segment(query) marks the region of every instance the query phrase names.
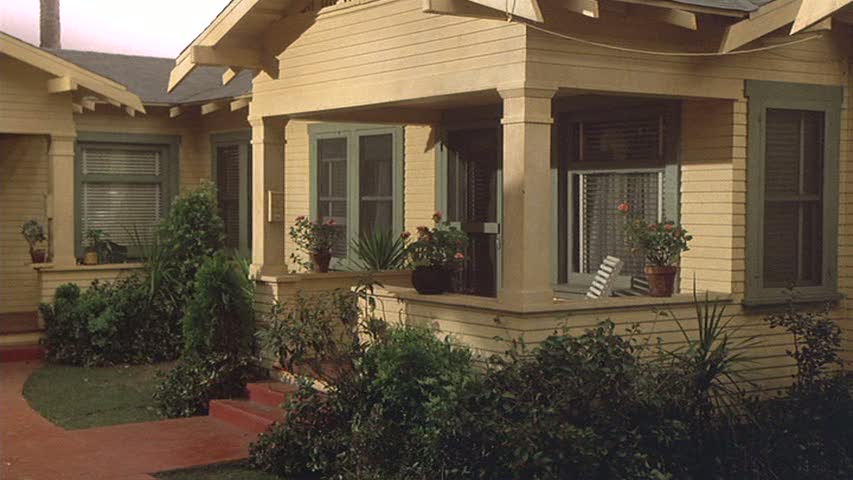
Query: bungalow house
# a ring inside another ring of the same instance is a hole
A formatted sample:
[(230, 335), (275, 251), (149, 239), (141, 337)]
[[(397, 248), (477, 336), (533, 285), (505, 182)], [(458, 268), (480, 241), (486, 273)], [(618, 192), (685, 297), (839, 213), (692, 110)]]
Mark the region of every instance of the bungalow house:
[[(84, 233), (91, 229), (103, 230), (113, 242), (132, 251), (137, 235), (144, 238), (167, 210), (171, 200), (181, 189), (197, 185), (201, 179), (214, 179), (218, 184), (230, 246), (248, 252), (250, 229), (250, 126), (246, 120), (252, 80), (248, 72), (224, 87), (221, 82), (223, 68), (207, 67), (198, 70), (179, 88), (167, 93), (166, 87), (173, 60), (58, 49), (58, 45), (40, 48), (0, 32), (0, 345), (31, 343), (40, 336), (36, 312), (40, 301), (50, 301), (57, 286), (71, 281), (86, 287), (94, 279), (110, 280), (139, 264), (103, 262), (96, 266), (81, 265)], [(33, 264), (21, 231), (22, 223), (34, 218), (46, 227), (47, 263)]]
[[(235, 0), (177, 57), (168, 88), (177, 88), (197, 69), (212, 65), (228, 67), (224, 80), (248, 69), (253, 75), (249, 120), (252, 128), (253, 267), (260, 284), (259, 303), (286, 298), (296, 277), (287, 258), (294, 248), (285, 232), (298, 215), (337, 220), (349, 240), (376, 227), (398, 231), (427, 223), (436, 209), (467, 230), (472, 241), (460, 293), (426, 297), (404, 288), (390, 288), (380, 295), (386, 315), (430, 323), (488, 352), (504, 349), (493, 337), (522, 336), (534, 344), (561, 326), (584, 328), (608, 317), (622, 327), (636, 323), (665, 341), (677, 341), (678, 328), (662, 311), (689, 318), (693, 288), (727, 298), (744, 335), (760, 333), (765, 340), (751, 369), (768, 385), (790, 379), (784, 352), (791, 339), (766, 327), (762, 316), (790, 300), (812, 307), (830, 302), (845, 331), (845, 348), (849, 357), (851, 324), (845, 298), (853, 289), (850, 212), (853, 121), (850, 110), (853, 2), (804, 0), (407, 0)], [(630, 255), (618, 225), (616, 206), (625, 199), (646, 218), (668, 218), (684, 225), (695, 238), (680, 260), (680, 294), (666, 300), (631, 295), (598, 300), (579, 299), (605, 255), (626, 260), (617, 288), (628, 289), (642, 276), (642, 262)], [(348, 256), (347, 242), (340, 243), (335, 255)]]
[[(218, 173), (219, 152), (213, 139), (218, 132), (251, 132), (251, 145), (238, 148), (252, 159), (241, 168), (252, 180), (245, 193), (252, 217), (235, 230), (252, 258), (260, 306), (290, 297), (295, 290), (354, 284), (357, 273), (303, 274), (288, 260), (295, 247), (286, 235), (296, 216), (336, 220), (346, 237), (334, 251), (339, 260), (350, 256), (349, 240), (377, 228), (401, 232), (428, 223), (437, 209), (468, 232), (472, 243), (458, 293), (424, 297), (405, 287), (388, 287), (377, 294), (388, 318), (430, 323), (488, 353), (505, 349), (495, 337), (523, 337), (533, 345), (558, 328), (582, 329), (609, 318), (622, 328), (635, 324), (667, 342), (680, 338), (673, 317), (690, 318), (693, 288), (724, 298), (743, 335), (760, 334), (764, 340), (750, 368), (766, 388), (790, 380), (785, 352), (791, 338), (766, 327), (762, 316), (789, 301), (788, 287), (806, 308), (828, 303), (845, 331), (845, 356), (853, 360), (846, 296), (853, 291), (853, 227), (847, 207), (852, 203), (853, 125), (850, 110), (853, 6), (850, 1), (778, 0), (308, 0), (233, 0), (172, 64), (167, 91), (145, 100), (144, 90), (160, 77), (137, 71), (143, 87), (79, 53), (32, 49), (32, 53), (102, 74), (104, 84), (139, 96), (147, 115), (129, 103), (83, 85), (81, 73), (18, 65), (21, 88), (37, 89), (42, 102), (63, 103), (68, 124), (49, 128), (43, 114), (29, 113), (29, 131), (9, 133), (57, 136), (41, 162), (55, 173), (25, 176), (43, 179), (51, 225), (53, 262), (33, 278), (45, 299), (61, 274), (95, 276), (94, 267), (114, 271), (128, 266), (76, 266), (75, 248), (86, 221), (78, 200), (87, 187), (78, 173), (89, 157), (79, 147), (100, 138), (88, 132), (179, 136), (181, 186)], [(667, 299), (630, 295), (594, 300), (582, 298), (599, 264), (608, 254), (626, 261), (616, 289), (634, 293), (644, 265), (626, 249), (616, 206), (628, 200), (637, 215), (678, 221), (695, 237), (680, 261), (679, 294)], [(93, 112), (86, 96), (104, 99)], [(5, 62), (27, 63), (0, 50)], [(0, 132), (7, 132), (7, 113), (1, 112)], [(215, 71), (219, 83), (199, 85)], [(239, 81), (246, 81), (245, 90), (230, 90)]]

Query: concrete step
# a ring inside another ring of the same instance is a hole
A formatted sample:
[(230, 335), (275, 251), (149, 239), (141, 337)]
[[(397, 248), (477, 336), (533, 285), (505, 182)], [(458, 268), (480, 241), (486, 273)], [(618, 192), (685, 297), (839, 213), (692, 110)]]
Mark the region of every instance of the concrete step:
[(209, 416), (223, 421), (243, 430), (255, 433), (261, 433), (267, 430), (270, 425), (284, 419), (283, 409), (260, 404), (247, 399), (237, 399), (235, 400), (211, 400), (209, 407)]
[(43, 346), (36, 344), (20, 344), (18, 345), (4, 345), (0, 346), (0, 363), (5, 363), (29, 361), (34, 361), (43, 359), (46, 353)]
[(292, 395), (296, 393), (299, 387), (297, 385), (271, 381), (271, 382), (256, 383), (248, 384), (247, 387), (248, 396), (251, 401), (266, 406), (280, 408)]
[(37, 345), (44, 337), (44, 333), (41, 331), (34, 331), (32, 332), (17, 332), (0, 334), (0, 346), (12, 346)]

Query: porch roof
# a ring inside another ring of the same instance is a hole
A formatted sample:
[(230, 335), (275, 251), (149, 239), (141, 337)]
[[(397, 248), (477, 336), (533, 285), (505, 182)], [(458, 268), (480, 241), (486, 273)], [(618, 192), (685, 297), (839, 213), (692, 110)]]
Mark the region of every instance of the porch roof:
[(47, 50), (41, 49), (5, 33), (0, 32), (0, 54), (4, 54), (56, 77), (44, 87), (51, 93), (57, 93), (76, 90), (80, 87), (110, 102), (126, 108), (129, 113), (137, 112), (146, 113), (143, 103), (139, 96), (127, 89), (127, 87), (111, 79), (68, 61)]

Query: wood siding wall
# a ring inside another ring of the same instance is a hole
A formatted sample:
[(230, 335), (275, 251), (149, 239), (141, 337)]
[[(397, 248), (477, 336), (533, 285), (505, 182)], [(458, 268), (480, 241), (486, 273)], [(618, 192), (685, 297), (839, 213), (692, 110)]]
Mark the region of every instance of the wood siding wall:
[(315, 19), (309, 14), (294, 17), (275, 26), (272, 33), (281, 32), (281, 37), (267, 40), (274, 52), (284, 50), (279, 56), (280, 79), (255, 83), (253, 115), (288, 114), (428, 97), (494, 89), (496, 83), (523, 77), (525, 27), (500, 20), (489, 20), (423, 13), (421, 0), (380, 0), (367, 4), (318, 14)]
[(48, 192), (48, 140), (46, 136), (0, 135), (0, 313), (23, 312), (35, 312), (40, 299), (40, 292), (37, 273), (32, 267), (27, 243), (21, 234), (21, 226), (26, 220), (35, 219), (46, 226), (46, 196)]
[(50, 269), (41, 270), (38, 274), (40, 283), (40, 302), (52, 303), (56, 289), (60, 286), (66, 284), (75, 284), (84, 290), (91, 286), (93, 281), (110, 282), (129, 274), (141, 267), (137, 264), (127, 264), (123, 265), (107, 266), (65, 268), (56, 270)]
[(44, 72), (0, 53), (0, 116), (0, 133), (41, 134), (69, 134), (74, 132), (71, 105), (71, 93), (50, 95), (47, 91), (47, 81), (52, 77)]

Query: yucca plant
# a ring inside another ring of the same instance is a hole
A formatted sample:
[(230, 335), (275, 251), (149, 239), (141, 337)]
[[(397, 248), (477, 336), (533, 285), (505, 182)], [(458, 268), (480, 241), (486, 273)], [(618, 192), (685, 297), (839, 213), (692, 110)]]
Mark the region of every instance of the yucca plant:
[(389, 231), (375, 231), (368, 234), (364, 234), (351, 242), (351, 249), (354, 254), (350, 270), (357, 271), (372, 271), (397, 270), (405, 267), (407, 255), (405, 237), (396, 235)]

